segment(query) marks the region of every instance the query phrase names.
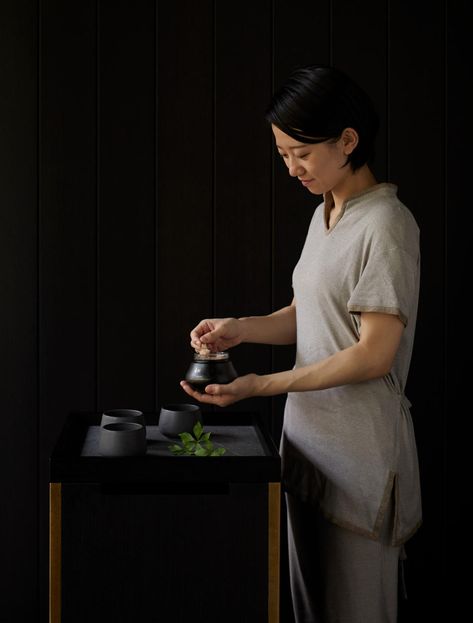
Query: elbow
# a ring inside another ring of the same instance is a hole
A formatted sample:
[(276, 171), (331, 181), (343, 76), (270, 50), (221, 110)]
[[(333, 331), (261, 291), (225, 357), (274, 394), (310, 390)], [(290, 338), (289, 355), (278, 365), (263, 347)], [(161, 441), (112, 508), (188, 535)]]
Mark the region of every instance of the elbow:
[(389, 350), (383, 352), (379, 359), (379, 364), (378, 362), (379, 370), (379, 376), (384, 377), (390, 373), (394, 364), (396, 356), (396, 351)]
[(383, 377), (388, 375), (391, 371), (395, 362), (399, 344), (399, 340), (391, 340), (390, 343), (383, 342), (371, 343), (359, 344), (363, 347), (363, 352), (368, 368), (372, 369), (375, 377)]
[(391, 365), (387, 366), (386, 365), (384, 366), (380, 366), (378, 369), (378, 373), (376, 374), (376, 378), (381, 378), (387, 376), (390, 372), (392, 367)]
[[(360, 365), (360, 370), (364, 369), (365, 373), (364, 375), (367, 380), (372, 380), (377, 378), (381, 378), (389, 374), (392, 368), (393, 362), (393, 358), (387, 356), (387, 353), (377, 353), (367, 349), (363, 349), (363, 359), (364, 365)], [(359, 359), (358, 364), (362, 363)]]
[(387, 375), (391, 372), (393, 361), (392, 359), (387, 360), (386, 358), (381, 360), (377, 361), (373, 367), (373, 378), (381, 378)]

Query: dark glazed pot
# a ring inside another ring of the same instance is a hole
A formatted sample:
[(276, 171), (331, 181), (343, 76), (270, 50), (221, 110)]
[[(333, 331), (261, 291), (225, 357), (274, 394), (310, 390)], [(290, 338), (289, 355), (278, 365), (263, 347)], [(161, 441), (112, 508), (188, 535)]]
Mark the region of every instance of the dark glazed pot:
[(199, 406), (192, 404), (183, 403), (166, 405), (161, 408), (159, 420), (159, 428), (161, 433), (167, 436), (177, 436), (181, 433), (186, 432), (192, 433), (195, 425), (201, 418), (201, 411)]
[(231, 382), (236, 379), (238, 375), (229, 357), (228, 352), (219, 352), (206, 355), (194, 354), (194, 359), (187, 371), (185, 379), (197, 392), (204, 393), (205, 386), (212, 383), (221, 384), (226, 384)]
[(130, 456), (145, 455), (147, 446), (146, 435), (146, 428), (141, 424), (133, 422), (126, 422), (118, 423), (114, 423), (106, 424), (101, 427), (99, 445), (100, 451), (103, 456)]
[(143, 412), (138, 410), (130, 409), (112, 409), (103, 412), (101, 420), (101, 426), (112, 423), (131, 422), (139, 423), (145, 426), (145, 420)]

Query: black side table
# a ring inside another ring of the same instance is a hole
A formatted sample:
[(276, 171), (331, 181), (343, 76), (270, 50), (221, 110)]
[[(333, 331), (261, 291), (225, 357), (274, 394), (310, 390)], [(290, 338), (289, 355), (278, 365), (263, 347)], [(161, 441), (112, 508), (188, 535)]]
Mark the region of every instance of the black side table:
[(50, 623), (108, 623), (177, 623), (182, 622), (277, 623), (279, 618), (280, 468), (280, 457), (271, 439), (254, 414), (203, 414), (204, 429), (213, 433), (211, 439), (228, 450), (223, 457), (175, 457), (167, 448), (173, 441), (160, 435), (155, 414), (146, 414), (148, 447), (145, 457), (101, 457), (98, 452), (99, 413), (70, 414), (50, 460)]

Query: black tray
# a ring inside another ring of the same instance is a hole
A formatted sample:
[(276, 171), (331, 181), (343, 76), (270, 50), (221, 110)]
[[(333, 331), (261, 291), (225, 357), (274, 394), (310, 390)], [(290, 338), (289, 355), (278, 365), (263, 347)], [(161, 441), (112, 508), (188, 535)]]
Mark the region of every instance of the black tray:
[(180, 439), (164, 437), (157, 427), (157, 414), (145, 414), (147, 429), (148, 447), (146, 455), (138, 457), (104, 457), (99, 454), (97, 441), (101, 417), (100, 413), (82, 413), (70, 414), (50, 458), (50, 482), (132, 483), (259, 482), (279, 482), (281, 470), (280, 456), (272, 440), (257, 414), (232, 413), (216, 414), (203, 412), (202, 418), (205, 431), (212, 432), (211, 440), (217, 445), (223, 445), (228, 452), (220, 457), (175, 456), (166, 448), (173, 443), (180, 443)]

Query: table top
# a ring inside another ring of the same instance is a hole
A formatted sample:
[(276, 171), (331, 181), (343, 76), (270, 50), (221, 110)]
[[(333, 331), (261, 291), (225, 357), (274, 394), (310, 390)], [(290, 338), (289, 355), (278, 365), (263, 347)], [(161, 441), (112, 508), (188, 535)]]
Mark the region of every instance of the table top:
[[(265, 456), (266, 452), (253, 425), (241, 425), (237, 426), (227, 425), (205, 426), (205, 433), (211, 433), (210, 439), (216, 448), (221, 447), (225, 448), (227, 456)], [(171, 452), (169, 446), (173, 444), (182, 444), (180, 438), (167, 436), (161, 433), (158, 425), (146, 425), (146, 431), (147, 445), (146, 456), (169, 456)], [(81, 452), (81, 456), (101, 456), (99, 448), (101, 426), (97, 425), (88, 426)]]
[(204, 430), (211, 433), (210, 439), (216, 447), (222, 446), (227, 450), (223, 456), (213, 457), (175, 456), (169, 449), (170, 444), (181, 443), (179, 438), (163, 436), (156, 424), (155, 414), (146, 414), (147, 450), (145, 456), (127, 457), (105, 457), (99, 453), (99, 440), (101, 413), (74, 413), (69, 415), (50, 458), (50, 482), (97, 482), (101, 483), (168, 482), (279, 482), (281, 469), (280, 456), (267, 430), (262, 425), (260, 417), (254, 413), (225, 413), (220, 414), (202, 413)]

